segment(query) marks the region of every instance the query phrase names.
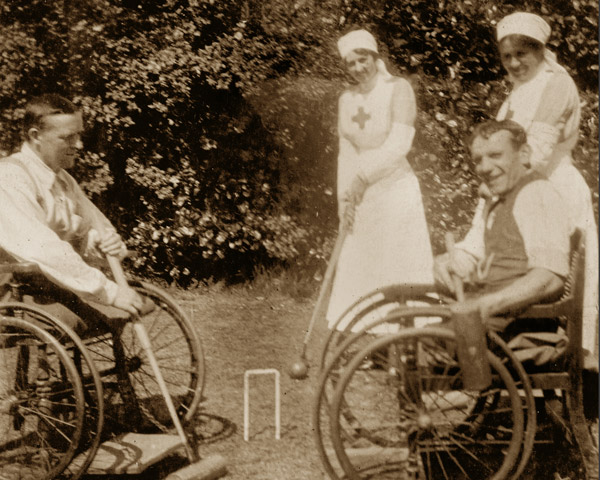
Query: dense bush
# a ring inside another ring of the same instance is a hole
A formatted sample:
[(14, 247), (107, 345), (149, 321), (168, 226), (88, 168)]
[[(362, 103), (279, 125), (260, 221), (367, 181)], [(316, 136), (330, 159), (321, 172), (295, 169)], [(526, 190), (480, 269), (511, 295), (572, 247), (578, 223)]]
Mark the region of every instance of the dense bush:
[[(128, 236), (128, 244), (139, 253), (134, 265), (139, 269), (186, 283), (190, 279), (217, 274), (248, 276), (255, 264), (270, 260), (289, 261), (298, 255), (296, 244), (308, 234), (280, 205), (280, 161), (278, 148), (242, 94), (274, 73), (283, 56), (277, 43), (266, 44), (259, 37), (244, 43), (240, 12), (207, 2), (194, 8), (183, 8), (175, 2), (107, 2), (79, 2), (83, 9), (67, 18), (58, 8), (45, 7), (44, 18), (54, 19), (41, 39), (33, 22), (25, 37), (64, 54), (63, 58), (44, 57), (44, 69), (52, 73), (52, 89), (70, 95), (83, 107), (91, 131), (86, 140), (87, 151), (76, 174)], [(15, 17), (32, 18), (36, 9), (46, 4), (13, 5)], [(25, 47), (21, 58), (16, 58), (15, 64), (30, 65)], [(44, 88), (44, 81), (36, 88), (23, 92), (31, 94)]]
[(575, 153), (575, 163), (583, 172), (593, 192), (597, 212), (598, 172), (598, 42), (598, 3), (590, 1), (558, 2), (533, 0), (524, 2), (504, 1), (446, 1), (410, 0), (405, 2), (386, 2), (374, 21), (373, 28), (389, 47), (389, 55), (393, 62), (419, 78), (419, 142), (415, 144), (414, 152), (424, 194), (434, 247), (442, 249), (444, 228), (465, 232), (476, 198), (476, 180), (472, 175), (473, 167), (462, 139), (466, 139), (472, 125), (495, 114), (509, 90), (496, 50), (494, 26), (500, 18), (516, 10), (526, 10), (541, 14), (554, 28), (549, 45), (573, 76), (580, 90), (583, 106), (581, 140)]
[[(411, 77), (419, 102), (418, 135), (410, 158), (421, 180), (434, 245), (439, 249), (444, 229), (464, 230), (472, 210), (476, 191), (470, 160), (462, 142), (474, 122), (493, 114), (507, 91), (493, 41), (493, 22), (520, 6), (523, 2), (459, 0), (354, 1), (292, 2), (288, 0), (67, 0), (58, 3), (41, 0), (11, 0), (0, 6), (0, 42), (3, 46), (0, 67), (0, 152), (5, 153), (19, 145), (18, 123), (26, 97), (50, 90), (73, 97), (85, 110), (88, 130), (81, 162), (74, 173), (139, 254), (133, 263), (137, 271), (185, 284), (208, 276), (246, 279), (257, 265), (294, 264), (310, 274), (323, 263), (337, 222), (335, 202), (336, 100), (346, 81), (335, 48), (335, 40), (348, 26), (365, 25), (379, 37), (391, 70)], [(598, 79), (597, 4), (591, 0), (567, 2), (528, 0), (525, 8), (545, 15), (554, 28), (551, 45), (577, 81), (584, 104), (581, 137), (575, 159), (598, 198)]]

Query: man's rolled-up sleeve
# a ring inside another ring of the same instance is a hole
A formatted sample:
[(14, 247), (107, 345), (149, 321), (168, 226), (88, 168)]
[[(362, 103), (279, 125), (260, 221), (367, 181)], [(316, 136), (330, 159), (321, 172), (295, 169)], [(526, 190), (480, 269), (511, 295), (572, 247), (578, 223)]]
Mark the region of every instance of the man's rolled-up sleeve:
[(550, 271), (562, 277), (567, 277), (569, 270), (569, 257), (570, 239), (568, 215), (557, 191), (547, 181), (535, 181), (524, 187), (519, 193), (515, 202), (513, 213), (524, 243), (528, 259), (528, 269), (542, 268)]

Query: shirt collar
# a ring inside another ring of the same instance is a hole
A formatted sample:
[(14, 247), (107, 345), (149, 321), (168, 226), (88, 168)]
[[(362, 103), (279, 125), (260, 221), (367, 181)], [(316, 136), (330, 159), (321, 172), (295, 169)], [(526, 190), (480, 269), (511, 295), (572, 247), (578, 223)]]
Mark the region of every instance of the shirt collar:
[(21, 150), (21, 160), (29, 172), (35, 179), (45, 190), (49, 190), (55, 182), (57, 174), (49, 167), (42, 160), (31, 148), (27, 143), (23, 143)]

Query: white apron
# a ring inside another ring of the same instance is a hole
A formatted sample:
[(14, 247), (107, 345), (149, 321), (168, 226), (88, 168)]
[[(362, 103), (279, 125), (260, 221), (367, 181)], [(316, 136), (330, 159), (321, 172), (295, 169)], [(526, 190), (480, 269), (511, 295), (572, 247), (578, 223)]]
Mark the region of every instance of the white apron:
[[(398, 166), (392, 173), (368, 187), (361, 202), (357, 207), (352, 232), (347, 236), (339, 258), (327, 314), (328, 323), (330, 328), (348, 307), (363, 296), (379, 288), (394, 284), (416, 283), (433, 285), (433, 259), (429, 236), (419, 184), (405, 157), (401, 156), (396, 159)], [(380, 76), (374, 89), (366, 95), (345, 93), (340, 101), (340, 115), (346, 117), (339, 119), (340, 133), (352, 143), (354, 149), (341, 149), (338, 168), (338, 189), (343, 189), (351, 182), (358, 166), (352, 151), (368, 148), (374, 150), (385, 141), (391, 126), (391, 103), (393, 92), (393, 80)], [(353, 124), (353, 119), (362, 121), (362, 128)]]

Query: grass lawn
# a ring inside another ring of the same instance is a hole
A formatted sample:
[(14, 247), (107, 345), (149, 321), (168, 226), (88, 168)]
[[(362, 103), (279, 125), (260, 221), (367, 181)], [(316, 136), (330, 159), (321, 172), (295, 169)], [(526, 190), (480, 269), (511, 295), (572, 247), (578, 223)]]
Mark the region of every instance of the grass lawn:
[[(299, 302), (276, 292), (267, 295), (244, 289), (236, 289), (209, 294), (185, 294), (180, 297), (190, 312), (202, 335), (207, 361), (206, 401), (202, 411), (225, 418), (236, 426), (231, 436), (205, 446), (206, 452), (219, 452), (229, 459), (229, 479), (317, 479), (323, 477), (311, 434), (310, 418), (315, 379), (313, 374), (303, 381), (291, 380), (286, 371), (300, 353), (302, 339), (310, 317), (312, 305), (310, 301)], [(249, 442), (243, 441), (243, 379), (245, 370), (271, 368), (280, 370), (281, 402), (281, 440), (274, 440), (274, 394), (273, 375), (250, 377), (250, 421)], [(309, 359), (316, 358), (318, 340), (309, 345)], [(313, 339), (321, 338), (322, 327), (315, 330)], [(316, 373), (316, 365), (310, 373)]]
[[(317, 326), (307, 352), (312, 367), (308, 380), (291, 380), (287, 372), (291, 364), (297, 360), (303, 339), (312, 311), (313, 299), (296, 300), (274, 289), (269, 294), (246, 287), (221, 289), (218, 285), (191, 291), (170, 291), (189, 315), (201, 335), (207, 371), (203, 402), (196, 431), (204, 440), (200, 448), (201, 454), (219, 453), (228, 459), (228, 480), (256, 479), (299, 480), (311, 480), (324, 478), (311, 433), (310, 419), (317, 368), (315, 359), (325, 326)], [(275, 440), (274, 415), (274, 383), (272, 375), (251, 377), (250, 394), (250, 437), (247, 443), (243, 438), (243, 383), (245, 370), (271, 368), (280, 370), (281, 406), (281, 440)], [(185, 461), (176, 458), (165, 461), (134, 479), (159, 479), (177, 467), (185, 466)], [(107, 476), (90, 477), (98, 480)]]
[[(201, 449), (202, 454), (220, 453), (228, 459), (228, 480), (321, 480), (326, 478), (315, 448), (311, 428), (311, 410), (316, 386), (317, 358), (326, 329), (324, 325), (316, 325), (307, 353), (311, 367), (308, 380), (291, 380), (287, 372), (290, 365), (298, 359), (302, 342), (312, 311), (314, 299), (289, 294), (275, 283), (268, 288), (254, 288), (250, 287), (222, 288), (218, 285), (189, 291), (171, 291), (191, 317), (201, 336), (206, 358), (207, 372), (204, 401), (196, 430), (204, 439)], [(538, 449), (523, 478), (527, 480), (578, 478), (574, 451), (549, 445), (550, 448)], [(250, 441), (243, 441), (243, 380), (246, 369), (274, 368), (281, 372), (281, 439), (275, 441), (273, 376), (251, 377), (251, 402)], [(139, 479), (164, 479), (165, 473), (186, 464), (172, 458), (139, 476)]]

